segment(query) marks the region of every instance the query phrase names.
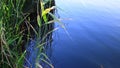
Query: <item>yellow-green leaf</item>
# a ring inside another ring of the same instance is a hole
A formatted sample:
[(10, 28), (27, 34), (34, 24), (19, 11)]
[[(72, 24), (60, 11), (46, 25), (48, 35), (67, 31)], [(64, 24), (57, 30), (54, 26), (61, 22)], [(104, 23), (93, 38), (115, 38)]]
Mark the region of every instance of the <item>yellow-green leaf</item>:
[(45, 9), (42, 13), (42, 16), (45, 15), (55, 8), (55, 6), (53, 6), (50, 8)]
[(41, 27), (41, 22), (40, 15), (37, 15), (37, 22), (39, 27)]

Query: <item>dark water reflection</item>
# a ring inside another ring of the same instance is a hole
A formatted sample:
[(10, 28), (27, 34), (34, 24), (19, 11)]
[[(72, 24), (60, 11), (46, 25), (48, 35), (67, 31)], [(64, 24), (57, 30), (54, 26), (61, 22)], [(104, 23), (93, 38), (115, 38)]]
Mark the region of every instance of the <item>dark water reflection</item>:
[(73, 0), (75, 1), (69, 0), (56, 0), (56, 4), (61, 8), (64, 10), (58, 10), (58, 12), (60, 15), (62, 19), (72, 18), (71, 19), (73, 20), (62, 20), (66, 25), (66, 27), (69, 33), (72, 38), (72, 40), (70, 40), (64, 30), (65, 29), (60, 29), (54, 33), (53, 50), (52, 56), (51, 59), (55, 67), (56, 68), (120, 68), (120, 11), (120, 0)]

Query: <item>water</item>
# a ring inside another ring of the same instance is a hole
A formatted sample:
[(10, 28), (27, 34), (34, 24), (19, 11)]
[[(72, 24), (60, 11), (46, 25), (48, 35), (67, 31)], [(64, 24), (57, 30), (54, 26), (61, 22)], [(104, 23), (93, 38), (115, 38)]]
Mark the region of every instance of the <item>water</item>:
[(51, 59), (55, 68), (120, 68), (120, 11), (120, 0), (73, 0), (75, 1), (69, 0), (56, 0), (56, 5), (63, 9), (58, 9), (58, 13), (63, 22), (64, 22), (68, 32), (69, 32), (70, 36), (72, 39), (72, 41), (66, 33), (64, 29), (60, 28), (59, 30), (54, 33), (54, 39), (52, 48), (53, 48)]

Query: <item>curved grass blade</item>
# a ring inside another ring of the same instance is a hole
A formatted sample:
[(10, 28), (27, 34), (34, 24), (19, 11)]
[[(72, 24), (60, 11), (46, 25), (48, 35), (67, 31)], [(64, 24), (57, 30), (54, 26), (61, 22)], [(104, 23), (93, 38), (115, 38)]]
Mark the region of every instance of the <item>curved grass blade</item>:
[(24, 61), (22, 61), (25, 56), (26, 52), (26, 49), (24, 52), (20, 57), (17, 62), (17, 66), (23, 62)]

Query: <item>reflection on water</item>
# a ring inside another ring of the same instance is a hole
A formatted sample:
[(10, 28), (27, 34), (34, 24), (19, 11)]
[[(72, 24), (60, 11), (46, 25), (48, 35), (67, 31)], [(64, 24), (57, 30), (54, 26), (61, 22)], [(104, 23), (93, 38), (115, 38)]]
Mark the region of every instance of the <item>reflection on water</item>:
[(58, 7), (62, 8), (62, 10), (59, 10), (58, 8), (58, 13), (60, 14), (61, 18), (72, 18), (72, 20), (63, 20), (64, 23), (68, 23), (66, 25), (66, 27), (69, 33), (72, 38), (72, 40), (69, 39), (67, 35), (63, 29), (59, 29), (58, 31), (54, 33), (53, 49), (53, 53), (51, 59), (55, 67), (56, 68), (120, 68), (120, 11), (120, 0), (73, 0), (75, 1), (69, 0), (56, 0), (56, 3)]

